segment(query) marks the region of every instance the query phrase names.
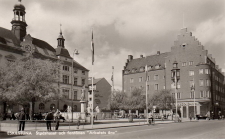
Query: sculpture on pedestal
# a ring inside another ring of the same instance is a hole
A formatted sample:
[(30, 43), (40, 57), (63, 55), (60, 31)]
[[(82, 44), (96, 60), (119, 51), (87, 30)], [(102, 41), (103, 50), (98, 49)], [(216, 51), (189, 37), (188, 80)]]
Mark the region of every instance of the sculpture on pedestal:
[(83, 101), (85, 100), (85, 88), (84, 88), (80, 91), (82, 91), (80, 100)]

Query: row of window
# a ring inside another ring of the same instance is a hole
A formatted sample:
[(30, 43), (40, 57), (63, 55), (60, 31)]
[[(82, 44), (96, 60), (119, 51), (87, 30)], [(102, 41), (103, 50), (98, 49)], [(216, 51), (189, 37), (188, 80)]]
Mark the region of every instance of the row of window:
[[(64, 96), (65, 99), (69, 99), (72, 97), (69, 96), (70, 92), (69, 94), (70, 90), (70, 89), (65, 88), (63, 89), (62, 89)], [(73, 98), (71, 99), (76, 100), (78, 100), (77, 93), (78, 95), (78, 91), (76, 90), (74, 90), (73, 94)]]
[[(211, 95), (210, 91), (200, 91), (200, 96), (198, 97), (203, 98), (210, 98), (211, 96)], [(197, 98), (195, 96), (195, 92), (190, 92), (190, 98)], [(177, 99), (181, 99), (181, 94), (179, 91), (177, 94)], [(175, 93), (172, 93), (172, 94), (175, 99)]]
[[(189, 61), (189, 66), (191, 66), (195, 63), (193, 61)], [(187, 62), (183, 62), (182, 65), (183, 67), (187, 66)]]
[[(68, 84), (69, 84), (70, 80), (70, 79), (68, 75), (63, 75), (63, 83)], [(77, 85), (78, 85), (78, 78), (76, 77), (74, 77), (74, 83), (72, 84)], [(85, 79), (81, 79), (81, 85), (84, 85), (85, 83)]]
[[(159, 75), (154, 75), (154, 80), (158, 80), (159, 79)], [(139, 77), (138, 81), (140, 82), (144, 81), (143, 77)], [(134, 83), (134, 78), (130, 78), (130, 83)], [(150, 81), (150, 76), (147, 76), (147, 81)], [(163, 80), (165, 77), (166, 76), (163, 76)]]
[[(69, 66), (65, 66), (64, 64), (63, 69), (65, 71), (70, 71), (70, 67)], [(77, 74), (78, 73), (78, 69), (74, 69), (74, 73)], [(85, 75), (85, 71), (82, 70), (82, 75)]]
[[(210, 74), (210, 69), (199, 69), (199, 74), (205, 74), (203, 73), (207, 74)], [(189, 76), (194, 76), (194, 71), (192, 70), (189, 71)], [(205, 72), (204, 73), (204, 71), (205, 71)]]
[[(127, 74), (131, 72), (131, 73), (140, 72), (138, 71), (143, 72), (145, 71), (145, 67), (141, 67), (140, 69), (139, 67), (139, 70), (135, 68), (134, 68), (130, 71), (131, 70), (126, 70), (125, 73)], [(153, 69), (158, 69), (162, 66), (159, 64), (155, 65), (154, 67), (152, 66), (147, 66), (147, 70), (149, 71)]]

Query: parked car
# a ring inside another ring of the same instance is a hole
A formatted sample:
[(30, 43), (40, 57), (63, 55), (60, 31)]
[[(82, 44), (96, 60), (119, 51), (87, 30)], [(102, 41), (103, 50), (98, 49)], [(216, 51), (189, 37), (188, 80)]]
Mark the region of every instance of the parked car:
[(197, 120), (202, 119), (207, 119), (208, 117), (207, 116), (197, 115), (196, 116)]

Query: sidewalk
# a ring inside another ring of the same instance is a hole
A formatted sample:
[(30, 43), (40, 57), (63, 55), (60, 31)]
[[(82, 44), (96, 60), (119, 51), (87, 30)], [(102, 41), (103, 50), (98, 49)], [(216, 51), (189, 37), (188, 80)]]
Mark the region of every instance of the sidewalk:
[[(132, 122), (128, 122), (128, 119), (121, 119), (117, 120), (101, 120), (95, 121), (95, 122), (93, 126), (89, 124), (87, 125), (81, 124), (79, 127), (79, 129), (77, 129), (77, 125), (74, 123), (67, 123), (65, 126), (65, 123), (60, 123), (59, 130), (57, 131), (73, 131), (92, 130), (100, 129), (115, 128), (123, 127), (136, 126), (142, 126), (147, 125), (147, 123), (146, 119), (134, 119), (134, 121)], [(30, 123), (26, 123), (25, 127), (25, 131), (47, 131), (47, 129), (45, 123), (37, 124), (36, 125), (38, 126), (32, 126), (28, 124)], [(0, 131), (10, 131), (14, 132), (18, 131), (18, 127), (17, 122), (16, 120), (15, 123), (7, 124), (5, 123), (1, 123)], [(167, 121), (169, 120), (162, 121), (156, 120), (155, 124), (159, 124), (174, 123), (174, 121)], [(52, 128), (54, 132), (55, 123), (52, 123)]]

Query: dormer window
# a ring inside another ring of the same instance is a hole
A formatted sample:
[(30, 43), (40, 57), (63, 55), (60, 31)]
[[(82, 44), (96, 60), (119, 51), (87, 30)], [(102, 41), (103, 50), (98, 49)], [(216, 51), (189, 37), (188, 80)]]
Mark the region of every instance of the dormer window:
[(126, 69), (125, 74), (127, 74), (131, 71), (127, 70)]
[(136, 69), (132, 69), (132, 73), (136, 72)]
[(159, 69), (160, 67), (160, 65), (159, 64), (155, 66), (155, 69)]
[(148, 71), (152, 69), (152, 66), (148, 66), (147, 70), (148, 68)]
[(145, 70), (144, 66), (143, 68), (142, 66), (140, 69), (141, 72), (144, 72)]

